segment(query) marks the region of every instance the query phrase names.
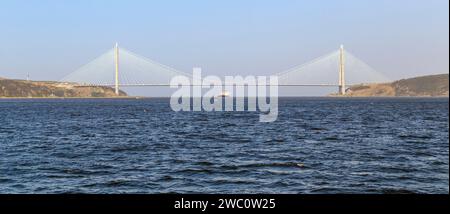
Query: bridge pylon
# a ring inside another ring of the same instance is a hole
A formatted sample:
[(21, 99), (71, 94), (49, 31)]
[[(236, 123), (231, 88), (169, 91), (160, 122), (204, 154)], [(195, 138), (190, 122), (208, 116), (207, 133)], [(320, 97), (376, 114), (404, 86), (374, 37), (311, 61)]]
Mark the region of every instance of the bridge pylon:
[(120, 95), (119, 82), (119, 48), (118, 43), (115, 44), (114, 53), (115, 71), (115, 93), (118, 97)]
[(340, 95), (344, 95), (346, 94), (346, 90), (345, 73), (345, 54), (344, 47), (342, 44), (340, 48), (339, 59), (339, 93)]

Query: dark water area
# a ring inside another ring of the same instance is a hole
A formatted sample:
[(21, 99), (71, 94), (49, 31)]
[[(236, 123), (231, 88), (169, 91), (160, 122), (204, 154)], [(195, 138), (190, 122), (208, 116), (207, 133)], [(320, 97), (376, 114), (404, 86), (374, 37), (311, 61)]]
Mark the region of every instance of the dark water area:
[(449, 98), (376, 98), (347, 99), (327, 98), (282, 98), (279, 104), (279, 119), (273, 123), (259, 123), (259, 112), (174, 112), (169, 108), (169, 99), (150, 99), (132, 100), (122, 99), (36, 100), (0, 100), (0, 193), (314, 193), (449, 193)]

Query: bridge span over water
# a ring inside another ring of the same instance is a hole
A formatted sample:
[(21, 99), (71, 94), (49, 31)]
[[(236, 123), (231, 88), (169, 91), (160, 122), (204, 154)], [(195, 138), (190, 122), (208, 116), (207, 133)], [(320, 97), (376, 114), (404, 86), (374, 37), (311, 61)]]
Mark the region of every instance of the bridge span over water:
[[(165, 65), (161, 64), (122, 48), (121, 49), (116, 43), (115, 47), (92, 61), (66, 76), (60, 81), (65, 82), (77, 83), (80, 87), (87, 86), (98, 86), (113, 87), (118, 95), (121, 87), (169, 87), (171, 79), (176, 76), (180, 75), (192, 77), (192, 74), (180, 71)], [(354, 85), (365, 83), (377, 83), (390, 81), (387, 77), (350, 53), (341, 45), (339, 49), (296, 67), (282, 72), (271, 74), (277, 76), (279, 80), (279, 86), (286, 87), (336, 87), (339, 94), (345, 95), (347, 87)]]

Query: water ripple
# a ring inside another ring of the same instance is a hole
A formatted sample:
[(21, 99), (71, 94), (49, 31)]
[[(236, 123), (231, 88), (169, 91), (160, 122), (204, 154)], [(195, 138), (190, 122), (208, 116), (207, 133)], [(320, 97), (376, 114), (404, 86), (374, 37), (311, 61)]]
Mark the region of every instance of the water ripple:
[(232, 112), (171, 112), (168, 99), (114, 100), (0, 100), (0, 183), (0, 193), (361, 193), (394, 194), (437, 193), (449, 194), (448, 99), (346, 99), (324, 98), (284, 98), (280, 100), (279, 119), (273, 123), (258, 123), (258, 113)]

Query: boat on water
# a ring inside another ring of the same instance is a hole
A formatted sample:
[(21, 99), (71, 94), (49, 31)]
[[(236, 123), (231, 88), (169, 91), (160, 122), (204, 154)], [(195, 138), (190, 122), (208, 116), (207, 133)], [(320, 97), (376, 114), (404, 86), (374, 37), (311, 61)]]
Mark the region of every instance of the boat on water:
[(220, 98), (229, 97), (230, 95), (230, 93), (228, 91), (224, 90), (224, 91), (215, 97)]

